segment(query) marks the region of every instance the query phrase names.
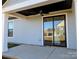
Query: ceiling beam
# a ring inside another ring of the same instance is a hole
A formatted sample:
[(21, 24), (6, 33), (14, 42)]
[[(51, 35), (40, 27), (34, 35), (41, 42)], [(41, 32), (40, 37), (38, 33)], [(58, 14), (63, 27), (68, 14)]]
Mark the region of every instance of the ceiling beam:
[(26, 19), (26, 16), (18, 13), (7, 13), (8, 16), (9, 14), (9, 16), (18, 18), (22, 19)]

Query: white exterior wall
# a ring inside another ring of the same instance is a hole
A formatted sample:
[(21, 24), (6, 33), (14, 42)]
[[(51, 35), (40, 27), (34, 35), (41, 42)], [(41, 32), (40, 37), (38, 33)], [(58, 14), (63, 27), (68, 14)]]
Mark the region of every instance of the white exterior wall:
[[(43, 21), (42, 23), (42, 17), (40, 16), (32, 16), (34, 17), (30, 17), (24, 20), (20, 19), (16, 19), (14, 22), (14, 35), (13, 39), (11, 38), (9, 38), (9, 42), (21, 43), (28, 44), (41, 45), (43, 45), (43, 38), (42, 40), (43, 37), (42, 32), (43, 34), (42, 29), (43, 31), (42, 27), (43, 29), (42, 25)], [(63, 12), (51, 13), (50, 15), (46, 15), (46, 16), (50, 16), (51, 14), (51, 16), (65, 14), (65, 12), (67, 17), (66, 18), (66, 34), (67, 44), (67, 48), (76, 49), (76, 45), (77, 47), (76, 42), (76, 21), (74, 13), (71, 11), (67, 11), (69, 12), (65, 11)]]
[(72, 12), (68, 13), (67, 17), (68, 19), (67, 24), (68, 22), (68, 46), (67, 44), (68, 48), (77, 49), (77, 37), (76, 24), (76, 20), (75, 7), (75, 0), (74, 1), (72, 4)]
[(72, 7), (72, 13), (69, 13), (68, 16), (68, 48), (77, 49), (77, 37), (76, 24), (76, 9), (75, 11), (76, 7), (75, 9), (76, 5), (75, 6), (76, 1), (74, 0), (73, 0)]
[(77, 46), (76, 43), (77, 45), (76, 33), (76, 22), (75, 15), (73, 13), (69, 13), (67, 17), (68, 17), (68, 22), (67, 20), (68, 26), (68, 43), (67, 41), (68, 46), (67, 44), (68, 48), (73, 48), (74, 49), (75, 47), (75, 50)]
[(9, 42), (19, 43), (30, 44), (38, 45), (42, 45), (42, 17), (38, 16), (40, 17), (32, 17), (27, 19), (21, 20), (23, 19), (15, 19), (14, 22), (14, 29), (13, 32), (14, 30), (13, 38), (11, 37), (9, 37)]

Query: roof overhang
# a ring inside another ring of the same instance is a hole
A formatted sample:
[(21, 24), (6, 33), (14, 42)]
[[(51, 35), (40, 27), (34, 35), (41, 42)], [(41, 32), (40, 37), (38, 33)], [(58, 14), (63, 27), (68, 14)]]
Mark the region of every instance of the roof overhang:
[[(14, 13), (14, 12), (22, 11), (22, 10), (28, 10), (28, 9), (36, 8), (41, 6), (47, 5), (52, 3), (57, 3), (57, 2), (64, 1), (64, 0), (25, 0), (25, 1), (23, 0), (23, 2), (17, 3), (15, 4), (15, 2), (20, 0), (14, 0), (14, 2), (12, 2), (9, 0), (6, 2), (6, 4), (3, 6), (3, 12)], [(10, 4), (9, 3), (10, 3)], [(12, 3), (12, 4), (11, 3)], [(13, 4), (14, 3), (14, 4)], [(10, 5), (11, 4), (11, 5)]]
[(47, 14), (47, 13), (56, 11), (68, 9), (72, 8), (72, 0), (64, 0), (66, 1), (62, 1), (55, 3), (53, 3), (46, 5), (38, 7), (25, 10), (24, 10), (17, 12), (17, 13), (27, 16), (39, 14), (41, 11), (43, 14)]

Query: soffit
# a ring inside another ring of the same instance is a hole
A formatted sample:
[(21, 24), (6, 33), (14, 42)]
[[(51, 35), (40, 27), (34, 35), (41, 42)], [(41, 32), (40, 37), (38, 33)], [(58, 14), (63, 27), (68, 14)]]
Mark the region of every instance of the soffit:
[(66, 1), (56, 2), (58, 3), (53, 3), (46, 5), (34, 8), (26, 10), (23, 10), (16, 13), (19, 13), (26, 16), (35, 15), (40, 13), (40, 11), (45, 14), (47, 14), (47, 13), (56, 11), (68, 9), (72, 8), (72, 0), (64, 0)]

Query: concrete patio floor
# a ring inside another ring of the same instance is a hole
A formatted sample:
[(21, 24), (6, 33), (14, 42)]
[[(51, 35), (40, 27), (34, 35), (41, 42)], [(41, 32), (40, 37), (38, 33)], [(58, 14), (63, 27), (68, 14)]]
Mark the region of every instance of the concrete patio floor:
[(46, 46), (48, 47), (44, 47), (40, 46), (42, 47), (38, 46), (26, 45), (19, 45), (21, 46), (14, 47), (10, 49), (6, 52), (3, 53), (3, 56), (14, 57), (12, 58), (19, 59), (77, 59), (77, 55), (76, 50), (70, 49), (59, 47), (50, 47)]

